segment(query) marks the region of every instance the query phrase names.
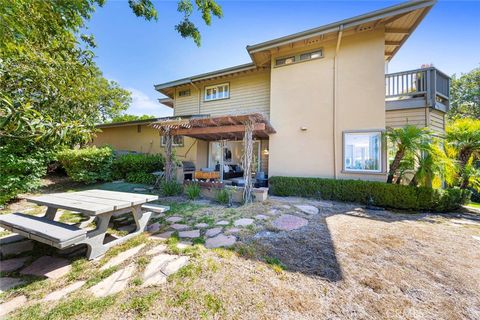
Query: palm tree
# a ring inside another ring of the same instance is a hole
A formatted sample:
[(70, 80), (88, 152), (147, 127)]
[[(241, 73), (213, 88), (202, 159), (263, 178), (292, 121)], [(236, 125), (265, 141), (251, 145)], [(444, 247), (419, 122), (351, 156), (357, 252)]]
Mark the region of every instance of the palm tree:
[(474, 171), (475, 167), (473, 163), (475, 160), (480, 158), (480, 120), (476, 119), (465, 118), (454, 121), (454, 122), (446, 127), (446, 141), (448, 146), (452, 152), (453, 155), (458, 161), (459, 166), (460, 188), (464, 189), (468, 187), (470, 183), (470, 179)]
[(423, 141), (425, 141), (428, 136), (428, 130), (424, 128), (419, 128), (415, 126), (411, 125), (406, 125), (405, 127), (399, 128), (388, 128), (386, 135), (390, 141), (396, 148), (396, 153), (394, 159), (390, 165), (389, 173), (388, 174), (387, 183), (392, 183), (394, 178), (395, 174), (399, 168), (402, 160), (409, 153), (414, 152), (419, 149)]

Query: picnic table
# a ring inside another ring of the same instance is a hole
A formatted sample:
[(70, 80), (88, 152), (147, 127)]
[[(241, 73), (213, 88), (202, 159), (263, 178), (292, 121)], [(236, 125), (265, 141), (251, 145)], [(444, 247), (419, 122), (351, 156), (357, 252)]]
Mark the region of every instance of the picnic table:
[[(93, 259), (104, 254), (111, 247), (117, 245), (144, 231), (152, 213), (151, 211), (142, 212), (142, 205), (158, 199), (158, 196), (143, 194), (98, 190), (93, 190), (51, 194), (34, 197), (28, 197), (27, 201), (48, 207), (45, 216), (41, 217), (30, 216), (20, 213), (16, 213), (0, 216), (0, 226), (27, 237), (56, 247), (61, 249), (80, 244), (87, 244), (87, 259)], [(126, 236), (104, 244), (105, 237), (111, 217), (125, 214), (132, 213), (136, 224), (136, 230)], [(58, 209), (64, 209), (90, 216), (95, 217), (96, 228), (90, 231), (55, 221)]]

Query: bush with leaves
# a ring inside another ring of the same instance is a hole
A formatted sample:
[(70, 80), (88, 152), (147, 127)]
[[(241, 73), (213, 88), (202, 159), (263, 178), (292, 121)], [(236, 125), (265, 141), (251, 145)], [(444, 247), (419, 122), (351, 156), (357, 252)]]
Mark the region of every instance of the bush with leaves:
[(131, 172), (126, 175), (126, 181), (131, 183), (135, 183), (152, 185), (154, 184), (156, 180), (155, 176), (150, 173), (144, 172)]
[(177, 181), (173, 181), (167, 182), (169, 181), (163, 181), (160, 187), (161, 193), (165, 196), (172, 196), (179, 195), (182, 193), (183, 189), (182, 185), (176, 182)]
[(194, 200), (200, 197), (201, 189), (198, 183), (193, 182), (186, 185), (185, 185), (184, 189), (185, 193), (190, 200)]
[(100, 148), (94, 147), (88, 147), (81, 149), (74, 149), (64, 150), (58, 153), (58, 160), (65, 169), (69, 177), (74, 181), (88, 183), (92, 183), (100, 181), (110, 181), (112, 177), (111, 170), (112, 163), (114, 158), (113, 151), (110, 147), (104, 147)]
[[(160, 154), (125, 154), (119, 156), (114, 160), (112, 165), (113, 177), (116, 179), (125, 179), (129, 180), (128, 175), (130, 174), (132, 180), (133, 178), (133, 173), (143, 174), (147, 174), (151, 175), (152, 172), (159, 171), (163, 170), (164, 164), (164, 157)], [(153, 178), (153, 180), (148, 180), (153, 182), (150, 183), (156, 182)]]

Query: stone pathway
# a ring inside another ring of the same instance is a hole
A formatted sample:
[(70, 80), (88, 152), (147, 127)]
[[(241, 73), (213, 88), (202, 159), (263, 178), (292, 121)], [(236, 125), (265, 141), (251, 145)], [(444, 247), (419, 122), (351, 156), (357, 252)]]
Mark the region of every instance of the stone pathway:
[(120, 265), (121, 264), (135, 255), (146, 245), (142, 244), (140, 245), (127, 250), (120, 253), (116, 256), (112, 258), (104, 265), (100, 268), (100, 270), (104, 270), (114, 266)]
[(167, 246), (163, 244), (160, 244), (150, 249), (145, 253), (148, 255), (155, 255), (159, 254), (163, 252), (167, 249)]
[(154, 234), (150, 236), (151, 239), (158, 240), (167, 240), (173, 233), (173, 231), (168, 231), (158, 234)]
[(319, 213), (319, 209), (311, 205), (296, 205), (294, 206), (303, 212), (310, 215), (315, 215)]
[(11, 272), (23, 267), (24, 264), (28, 257), (20, 257), (22, 258), (17, 258), (0, 261), (0, 271), (3, 272)]
[(9, 277), (1, 277), (0, 280), (0, 293), (20, 285), (24, 283), (24, 282), (22, 279)]
[(123, 290), (127, 285), (135, 270), (135, 264), (130, 264), (125, 268), (114, 273), (96, 285), (90, 288), (89, 291), (96, 297), (103, 297), (117, 293)]
[(255, 219), (260, 220), (268, 220), (269, 218), (268, 216), (261, 214), (259, 214), (255, 216)]
[(241, 231), (241, 229), (234, 227), (228, 229), (224, 232), (227, 233), (232, 234), (237, 233)]
[(180, 231), (179, 233), (179, 237), (182, 238), (196, 238), (200, 237), (200, 230), (192, 230), (188, 231)]
[(189, 227), (188, 225), (182, 224), (171, 224), (173, 225), (169, 226), (175, 230), (179, 231), (188, 229)]
[(217, 221), (216, 225), (223, 226), (225, 226), (230, 224), (229, 222), (225, 220), (222, 220), (218, 222)]
[(23, 275), (29, 275), (42, 276), (54, 279), (57, 279), (65, 275), (69, 272), (71, 268), (71, 264), (69, 260), (61, 258), (49, 256), (43, 256), (34, 261), (31, 265), (23, 269), (20, 273)]
[(44, 301), (56, 301), (61, 299), (71, 293), (82, 287), (86, 282), (87, 281), (77, 281), (63, 288), (53, 292), (47, 295), (43, 300)]
[(166, 219), (167, 223), (168, 222), (174, 223), (179, 222), (183, 220), (183, 218), (178, 216), (172, 216)]
[(159, 231), (160, 227), (160, 223), (156, 222), (152, 224), (147, 226), (146, 231), (153, 233)]
[(208, 237), (213, 237), (217, 235), (222, 232), (222, 227), (216, 227), (214, 228), (209, 229), (205, 232), (205, 236)]
[(238, 227), (241, 226), (247, 226), (253, 224), (254, 220), (249, 218), (242, 218), (235, 221), (234, 222), (234, 226)]
[(211, 248), (226, 247), (232, 246), (236, 241), (236, 237), (232, 235), (233, 236), (227, 236), (223, 234), (220, 234), (212, 238), (207, 239), (205, 245), (205, 247), (211, 249)]
[(19, 296), (12, 299), (7, 302), (0, 304), (0, 317), (2, 317), (15, 310), (23, 306), (24, 306), (27, 301), (27, 300), (26, 296), (22, 295), (23, 296)]
[(176, 272), (187, 263), (189, 258), (184, 256), (173, 255), (167, 254), (161, 254), (154, 257), (146, 267), (142, 277), (144, 281), (142, 285), (144, 287), (159, 285), (166, 283), (167, 277), (168, 276)]
[(198, 228), (205, 228), (209, 227), (209, 224), (205, 223), (199, 223), (195, 224), (195, 227)]
[(298, 229), (307, 225), (308, 225), (308, 220), (307, 220), (303, 218), (292, 215), (287, 214), (283, 214), (272, 222), (272, 226), (276, 228), (277, 229), (284, 231), (289, 231), (293, 230)]

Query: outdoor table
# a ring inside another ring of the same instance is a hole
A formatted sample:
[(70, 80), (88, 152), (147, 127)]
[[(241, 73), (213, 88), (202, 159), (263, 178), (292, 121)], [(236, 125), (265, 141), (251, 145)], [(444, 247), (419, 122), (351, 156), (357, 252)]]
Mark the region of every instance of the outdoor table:
[[(81, 242), (87, 244), (87, 258), (92, 259), (102, 255), (111, 247), (120, 244), (144, 231), (152, 212), (142, 212), (142, 205), (151, 201), (157, 200), (158, 196), (143, 194), (110, 191), (93, 189), (85, 191), (50, 194), (36, 197), (28, 197), (27, 201), (46, 206), (47, 210), (44, 218), (54, 221), (58, 209), (63, 209), (72, 211), (96, 218), (96, 229), (86, 232), (86, 239)], [(126, 236), (104, 244), (104, 240), (112, 214), (116, 216), (132, 212), (136, 225), (136, 230)]]

